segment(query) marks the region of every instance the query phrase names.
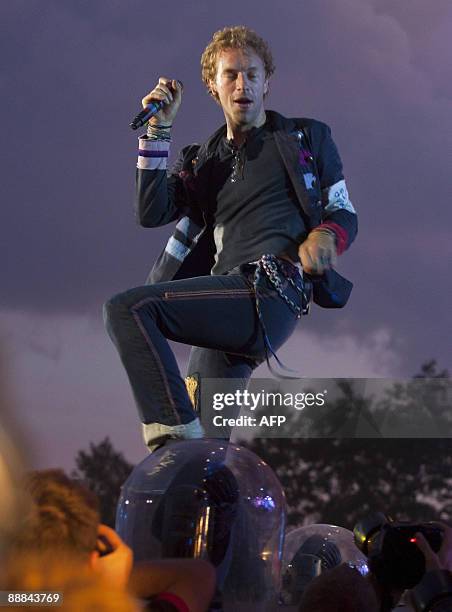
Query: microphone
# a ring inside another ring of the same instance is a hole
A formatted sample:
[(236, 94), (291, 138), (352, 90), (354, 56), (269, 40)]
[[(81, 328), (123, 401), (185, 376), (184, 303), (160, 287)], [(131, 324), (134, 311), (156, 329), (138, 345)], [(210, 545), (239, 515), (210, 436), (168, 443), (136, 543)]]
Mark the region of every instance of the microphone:
[[(148, 120), (159, 112), (163, 107), (167, 103), (162, 100), (156, 100), (150, 102), (143, 110), (139, 112), (130, 124), (131, 130), (136, 130), (144, 125)], [(176, 82), (183, 88), (183, 83), (179, 80)]]

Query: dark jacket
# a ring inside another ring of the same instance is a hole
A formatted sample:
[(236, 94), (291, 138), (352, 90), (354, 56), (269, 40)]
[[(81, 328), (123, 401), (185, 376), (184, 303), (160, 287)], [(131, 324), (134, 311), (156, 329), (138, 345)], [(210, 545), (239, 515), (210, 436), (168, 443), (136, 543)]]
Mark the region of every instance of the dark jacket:
[[(214, 262), (213, 220), (209, 214), (211, 197), (209, 191), (210, 177), (219, 140), (224, 136), (227, 128), (223, 125), (202, 145), (193, 144), (182, 149), (178, 159), (168, 175), (164, 170), (137, 170), (137, 182), (136, 213), (139, 223), (145, 227), (156, 227), (178, 220), (173, 234), (152, 268), (148, 279), (149, 283), (209, 274)], [(355, 238), (357, 231), (357, 217), (354, 213), (339, 207), (335, 210), (325, 210), (325, 203), (322, 199), (322, 191), (343, 180), (342, 165), (337, 149), (331, 137), (330, 128), (324, 123), (308, 118), (288, 119), (273, 111), (265, 111), (274, 132), (275, 142), (293, 186), (294, 192), (306, 219), (308, 232), (326, 220), (340, 227), (346, 237), (347, 248)], [(351, 290), (351, 283), (332, 270), (321, 277), (314, 277), (314, 301), (326, 307), (342, 306), (346, 301)]]

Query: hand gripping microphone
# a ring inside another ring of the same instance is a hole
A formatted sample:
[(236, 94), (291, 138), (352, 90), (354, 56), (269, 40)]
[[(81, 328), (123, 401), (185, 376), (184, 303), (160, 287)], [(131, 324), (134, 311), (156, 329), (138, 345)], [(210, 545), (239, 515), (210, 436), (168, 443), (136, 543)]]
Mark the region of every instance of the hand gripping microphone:
[[(144, 125), (148, 120), (159, 112), (163, 107), (167, 103), (162, 100), (156, 100), (152, 101), (141, 111), (136, 116), (130, 124), (131, 130), (136, 130)], [(178, 79), (178, 84), (183, 88), (183, 83)]]

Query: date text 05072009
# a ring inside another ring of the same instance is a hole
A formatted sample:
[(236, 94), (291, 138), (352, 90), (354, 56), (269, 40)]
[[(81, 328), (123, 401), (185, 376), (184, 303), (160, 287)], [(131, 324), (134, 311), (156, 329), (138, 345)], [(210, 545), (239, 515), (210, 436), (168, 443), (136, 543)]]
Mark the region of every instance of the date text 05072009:
[(49, 591), (0, 591), (0, 606), (9, 606), (7, 607), (22, 606), (57, 606), (61, 605), (63, 601), (63, 595), (61, 592)]

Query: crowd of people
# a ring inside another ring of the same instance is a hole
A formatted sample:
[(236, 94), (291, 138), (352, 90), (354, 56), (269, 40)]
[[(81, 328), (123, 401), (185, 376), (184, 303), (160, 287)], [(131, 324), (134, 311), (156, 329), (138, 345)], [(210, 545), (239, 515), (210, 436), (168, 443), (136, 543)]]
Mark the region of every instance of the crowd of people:
[[(141, 610), (206, 612), (211, 609), (216, 587), (215, 567), (206, 559), (168, 559), (134, 562), (132, 550), (113, 529), (101, 523), (96, 496), (80, 482), (70, 478), (60, 469), (36, 471), (20, 476), (15, 462), (10, 459), (8, 437), (2, 434), (2, 452), (0, 456), (0, 474), (2, 491), (0, 537), (1, 563), (0, 590), (12, 594), (45, 592), (60, 594), (62, 610), (137, 611)], [(441, 537), (440, 549), (436, 550), (420, 530), (410, 542), (421, 555), (423, 566), (419, 581), (408, 590), (404, 588), (409, 571), (402, 571), (402, 566), (409, 565), (410, 559), (390, 547), (377, 558), (369, 555), (369, 573), (364, 575), (337, 555), (331, 555), (322, 572), (309, 582), (293, 610), (304, 612), (386, 612), (392, 610), (413, 610), (417, 612), (443, 612), (452, 611), (452, 529), (444, 523), (435, 523), (436, 528)], [(275, 603), (275, 610), (284, 609), (284, 602)], [(20, 600), (15, 599), (15, 607), (20, 607)]]

